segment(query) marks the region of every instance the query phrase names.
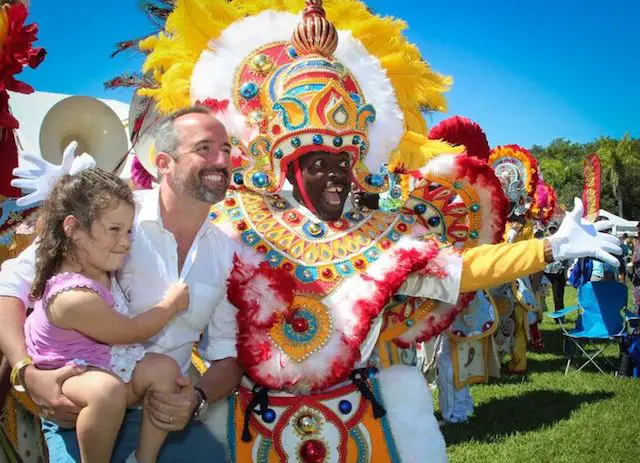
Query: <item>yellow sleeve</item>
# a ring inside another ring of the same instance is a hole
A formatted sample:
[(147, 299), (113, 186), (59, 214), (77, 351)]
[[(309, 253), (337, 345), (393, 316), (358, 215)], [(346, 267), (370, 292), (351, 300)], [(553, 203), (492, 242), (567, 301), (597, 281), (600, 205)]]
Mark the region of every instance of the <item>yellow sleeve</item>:
[(463, 255), (463, 260), (460, 292), (462, 293), (495, 287), (500, 285), (537, 272), (543, 271), (545, 266), (544, 245), (544, 240), (534, 239), (519, 242), (514, 244), (510, 243), (503, 243), (495, 245), (483, 245), (467, 250)]

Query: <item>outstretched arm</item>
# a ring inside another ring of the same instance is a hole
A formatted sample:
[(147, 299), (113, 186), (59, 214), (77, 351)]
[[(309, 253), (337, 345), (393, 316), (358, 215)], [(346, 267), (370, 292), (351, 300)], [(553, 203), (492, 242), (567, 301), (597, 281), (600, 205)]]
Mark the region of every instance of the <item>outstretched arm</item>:
[(461, 293), (470, 292), (497, 286), (543, 270), (546, 264), (545, 253), (545, 245), (547, 249), (547, 258), (552, 258), (550, 246), (546, 240), (527, 240), (515, 244), (507, 243), (480, 246), (470, 249), (464, 253), (460, 291)]
[(619, 267), (619, 260), (613, 255), (621, 255), (622, 251), (619, 245), (619, 239), (599, 231), (611, 228), (611, 223), (607, 221), (592, 223), (582, 218), (583, 206), (580, 200), (576, 198), (574, 210), (566, 215), (558, 231), (552, 236), (544, 240), (529, 240), (514, 244), (507, 243), (481, 246), (467, 251), (464, 255), (460, 293), (468, 292), (496, 286), (543, 270), (546, 263), (584, 257), (592, 257)]

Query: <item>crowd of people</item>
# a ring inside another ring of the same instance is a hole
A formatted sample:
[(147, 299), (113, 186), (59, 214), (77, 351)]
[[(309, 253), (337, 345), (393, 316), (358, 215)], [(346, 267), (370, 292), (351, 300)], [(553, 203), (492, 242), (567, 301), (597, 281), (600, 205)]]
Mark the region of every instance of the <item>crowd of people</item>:
[[(431, 392), (412, 355), (425, 343), (440, 336), (439, 361), (442, 417), (450, 421), (467, 420), (474, 405), (467, 386), (492, 374), (489, 359), (510, 355), (509, 373), (526, 374), (527, 339), (540, 350), (538, 291), (544, 274), (554, 293), (555, 311), (563, 307), (567, 262), (598, 279), (598, 266), (618, 268), (619, 240), (605, 232), (610, 223), (585, 221), (581, 202), (559, 222), (551, 222), (538, 240), (528, 225), (535, 187), (546, 188), (529, 169), (512, 166), (533, 161), (526, 150), (511, 145), (491, 150), (482, 129), (464, 118), (453, 118), (425, 133), (424, 122), (411, 114), (439, 98), (432, 89), (442, 82), (420, 59), (408, 91), (390, 69), (385, 72), (356, 38), (338, 33), (319, 0), (307, 0), (303, 14), (226, 9), (258, 7), (220, 0), (207, 5), (225, 10), (233, 26), (206, 39), (217, 39), (216, 46), (198, 53), (168, 53), (167, 48), (195, 46), (179, 34), (149, 44), (150, 62), (163, 55), (156, 74), (190, 68), (192, 104), (172, 97), (179, 86), (165, 78), (146, 90), (167, 112), (153, 130), (153, 153), (138, 153), (140, 164), (155, 178), (153, 188), (138, 188), (97, 167), (89, 155), (75, 156), (76, 144), (68, 146), (61, 165), (26, 156), (37, 168), (17, 167), (12, 184), (23, 190), (22, 205), (33, 205), (42, 197), (33, 243), (15, 258), (3, 262), (0, 279), (0, 348), (10, 367), (10, 384), (33, 402), (41, 421), (29, 421), (21, 411), (15, 425), (32, 440), (21, 442), (34, 458), (47, 456), (50, 462), (206, 462), (330, 461), (401, 462), (446, 461), (446, 446), (434, 414)], [(403, 207), (386, 211), (378, 197), (389, 189), (390, 175), (406, 176)], [(391, 55), (407, 58), (416, 50), (399, 33), (390, 39)], [(377, 18), (353, 2), (353, 21)], [(177, 2), (178, 18), (189, 18), (185, 5)], [(185, 58), (201, 56), (197, 66), (184, 66)], [(334, 21), (344, 27), (346, 19), (331, 10)], [(234, 121), (242, 116), (247, 122), (240, 131)], [(47, 448), (37, 450), (41, 431)]]

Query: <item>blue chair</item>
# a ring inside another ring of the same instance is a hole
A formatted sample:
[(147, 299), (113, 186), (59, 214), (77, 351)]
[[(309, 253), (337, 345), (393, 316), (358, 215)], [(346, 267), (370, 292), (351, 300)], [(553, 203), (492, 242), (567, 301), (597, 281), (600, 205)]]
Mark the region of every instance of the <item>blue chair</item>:
[[(586, 283), (578, 288), (578, 305), (551, 313), (547, 313), (548, 316), (559, 321), (563, 333), (585, 356), (587, 360), (575, 371), (580, 371), (591, 362), (600, 372), (605, 373), (596, 360), (605, 350), (610, 345), (618, 340), (625, 332), (625, 320), (622, 313), (627, 303), (627, 286), (615, 281), (599, 281)], [(563, 322), (565, 315), (580, 310), (576, 325), (572, 330), (568, 331)], [(586, 352), (580, 341), (585, 341), (589, 343), (605, 343), (594, 355)], [(568, 374), (573, 357), (570, 352), (564, 375)], [(603, 355), (601, 359), (607, 362), (615, 371), (616, 367)]]

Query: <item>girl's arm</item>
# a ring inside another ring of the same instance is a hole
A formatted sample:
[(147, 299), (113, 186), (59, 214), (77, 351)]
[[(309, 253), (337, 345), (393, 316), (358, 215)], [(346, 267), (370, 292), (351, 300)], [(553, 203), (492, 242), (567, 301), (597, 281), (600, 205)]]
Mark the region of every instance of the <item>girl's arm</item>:
[(135, 317), (129, 318), (117, 312), (107, 304), (105, 300), (94, 291), (84, 288), (76, 288), (60, 293), (49, 302), (48, 309), (49, 319), (59, 327), (65, 329), (74, 329), (95, 340), (110, 345), (143, 342), (159, 332), (179, 312), (188, 307), (188, 289), (184, 283), (173, 284), (167, 295), (158, 305)]

